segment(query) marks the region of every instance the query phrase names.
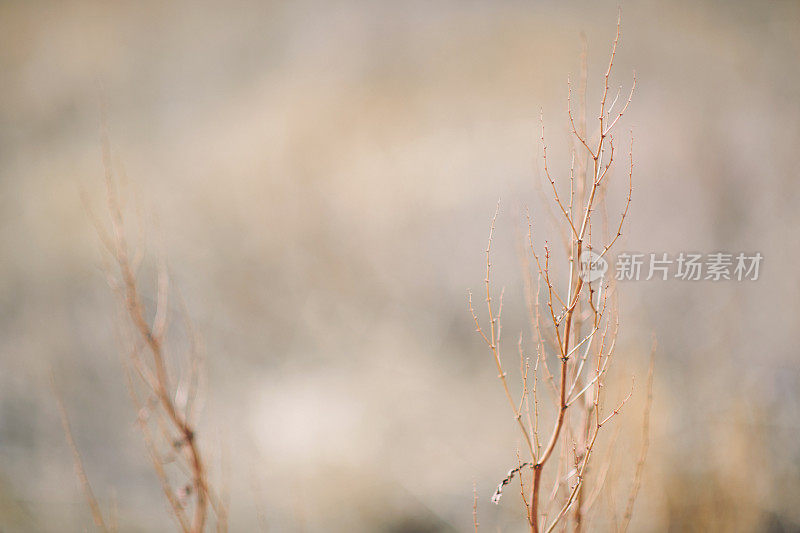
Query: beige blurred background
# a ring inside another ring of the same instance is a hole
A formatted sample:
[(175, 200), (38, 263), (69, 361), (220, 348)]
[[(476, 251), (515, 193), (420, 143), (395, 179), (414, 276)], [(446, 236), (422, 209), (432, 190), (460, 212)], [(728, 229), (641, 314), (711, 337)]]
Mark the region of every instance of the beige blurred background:
[[(105, 283), (97, 240), (78, 193), (101, 199), (100, 101), (106, 99), (112, 143), (147, 211), (147, 223), (167, 254), (173, 279), (208, 347), (209, 391), (202, 435), (216, 465), (229, 465), (232, 531), (256, 531), (260, 514), (270, 531), (465, 531), (472, 526), (472, 485), (477, 482), (482, 530), (523, 531), (520, 507), (514, 498), (490, 504), (491, 490), (515, 461), (518, 439), (488, 353), (475, 335), (466, 306), (466, 289), (481, 287), (487, 226), (498, 196), (504, 200), (496, 242), (496, 280), (507, 287), (506, 332), (512, 340), (525, 325), (516, 242), (525, 205), (542, 214), (538, 112), (543, 108), (554, 164), (562, 174), (567, 169), (566, 78), (579, 73), (582, 30), (589, 42), (589, 103), (596, 102), (616, 18), (616, 4), (541, 2), (79, 2), (3, 1), (0, 12), (0, 531), (82, 531), (92, 526), (47, 382), (49, 366), (55, 368), (94, 490), (105, 507), (115, 500), (123, 531), (167, 531), (173, 528), (138, 434), (121, 367), (111, 295)], [(800, 143), (800, 5), (794, 2), (643, 2), (623, 4), (623, 33), (613, 85), (628, 84), (635, 68), (639, 89), (621, 128), (636, 135), (634, 201), (621, 250), (648, 252), (761, 252), (765, 258), (758, 282), (632, 282), (621, 285), (620, 370), (644, 380), (651, 336), (659, 338), (650, 457), (633, 523), (634, 531), (796, 531), (800, 526), (800, 336), (797, 148)], [(637, 451), (643, 389), (640, 385), (625, 417), (618, 451), (620, 487), (626, 487)]]

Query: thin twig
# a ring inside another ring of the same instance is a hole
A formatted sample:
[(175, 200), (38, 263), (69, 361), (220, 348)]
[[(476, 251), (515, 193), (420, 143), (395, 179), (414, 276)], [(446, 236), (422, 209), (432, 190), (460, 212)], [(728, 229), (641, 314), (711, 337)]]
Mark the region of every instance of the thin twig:
[(55, 381), (55, 376), (52, 370), (50, 372), (50, 385), (55, 398), (64, 434), (68, 445), (72, 453), (75, 471), (79, 481), (86, 500), (90, 508), (93, 520), (99, 530), (106, 532), (115, 530), (108, 527), (105, 522), (101, 509), (92, 489), (90, 482), (86, 473), (80, 453), (74, 439), (66, 409)]
[(651, 352), (648, 374), (647, 397), (644, 409), (642, 431), (642, 439), (640, 451), (636, 466), (633, 484), (630, 491), (622, 521), (621, 526), (619, 530), (623, 532), (627, 531), (633, 514), (633, 509), (641, 484), (643, 471), (649, 447), (650, 439), (650, 414), (653, 397), (653, 381), (655, 357), (657, 342), (654, 337)]

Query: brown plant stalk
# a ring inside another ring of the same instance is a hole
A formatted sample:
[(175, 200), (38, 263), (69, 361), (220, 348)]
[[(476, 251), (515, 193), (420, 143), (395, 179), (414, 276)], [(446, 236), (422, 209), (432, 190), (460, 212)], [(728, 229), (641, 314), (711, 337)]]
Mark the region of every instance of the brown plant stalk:
[(73, 463), (76, 475), (89, 507), (95, 525), (100, 531), (107, 532), (115, 532), (117, 529), (113, 522), (107, 524), (88, 477), (86, 473), (80, 452), (74, 438), (68, 414), (61, 395), (57, 386), (54, 373), (51, 370), (50, 377), (50, 383), (51, 389), (54, 395), (65, 438), (73, 456)]
[[(603, 215), (600, 244), (593, 243), (593, 216), (598, 210), (604, 213), (607, 185), (617, 154), (613, 131), (632, 100), (636, 84), (635, 73), (629, 96), (615, 113), (620, 93), (609, 103), (609, 83), (619, 42), (621, 20), (618, 16), (615, 36), (605, 74), (595, 140), (587, 138), (585, 117), (574, 118), (572, 108), (572, 85), (568, 82), (567, 110), (572, 134), (576, 140), (569, 171), (569, 197), (560, 194), (559, 184), (549, 164), (543, 117), (541, 131), (543, 167), (563, 233), (569, 270), (565, 294), (558, 289), (551, 263), (551, 248), (545, 241), (543, 258), (535, 249), (533, 235), (533, 223), (529, 214), (528, 250), (533, 260), (523, 253), (524, 280), (532, 340), (536, 345), (536, 361), (531, 376), (520, 338), (521, 399), (515, 402), (501, 358), (500, 325), (503, 292), (494, 311), (491, 282), (491, 247), (500, 206), (499, 202), (491, 221), (486, 256), (485, 301), (488, 313), (488, 325), (482, 326), (469, 293), (469, 309), (478, 332), (492, 354), (501, 384), (524, 440), (529, 460), (518, 459), (518, 464), (499, 485), (492, 499), (497, 504), (505, 486), (518, 474), (522, 485), (522, 498), (531, 532), (551, 531), (563, 522), (574, 507), (571, 522), (576, 533), (584, 527), (588, 510), (583, 493), (591, 457), (602, 428), (618, 414), (631, 396), (633, 389), (607, 414), (603, 412), (607, 402), (603, 393), (619, 330), (619, 319), (614, 288), (609, 280), (587, 278), (584, 255), (590, 251), (589, 261), (599, 262), (620, 238), (630, 207), (633, 185), (633, 143), (629, 151), (630, 164), (627, 170), (627, 196), (619, 221), (610, 235)], [(539, 368), (554, 397), (554, 417), (551, 431), (542, 435), (541, 413), (536, 388)], [(558, 466), (552, 490), (547, 491), (541, 486), (545, 470), (554, 460)], [(585, 108), (586, 52), (585, 46), (582, 56), (581, 115)], [(540, 318), (540, 284), (544, 284), (547, 328)], [(554, 349), (559, 367), (551, 372), (546, 359)], [(532, 469), (532, 477), (526, 494), (522, 470)], [(528, 266), (535, 263), (538, 276), (535, 291)], [(604, 483), (607, 467), (603, 467), (599, 480)], [(534, 411), (531, 417), (529, 399), (533, 395)], [(641, 476), (642, 459), (637, 467), (637, 481)], [(555, 506), (555, 515), (548, 520), (551, 506)], [(543, 508), (542, 493), (550, 495)], [(636, 480), (633, 498), (639, 489)]]
[[(182, 360), (175, 357), (168, 342), (171, 291), (167, 269), (163, 261), (158, 263), (153, 317), (149, 319), (137, 273), (144, 257), (143, 242), (132, 254), (127, 231), (125, 196), (119, 189), (126, 184), (124, 172), (116, 179), (112, 166), (110, 145), (104, 126), (102, 141), (108, 227), (92, 212), (89, 201), (84, 197), (84, 203), (105, 252), (104, 264), (107, 281), (121, 303), (122, 332), (127, 358), (123, 360), (128, 389), (137, 414), (137, 421), (155, 472), (179, 530), (188, 533), (203, 533), (208, 526), (211, 513), (216, 518), (216, 531), (227, 531), (227, 500), (218, 498), (211, 486), (207, 464), (198, 442), (196, 418), (198, 414), (202, 367), (198, 338), (184, 310), (184, 326), (190, 345)], [(62, 402), (58, 399), (64, 430), (76, 460), (76, 469), (97, 526), (102, 530), (108, 530), (81, 465)], [(182, 366), (189, 369), (174, 379), (170, 372)]]

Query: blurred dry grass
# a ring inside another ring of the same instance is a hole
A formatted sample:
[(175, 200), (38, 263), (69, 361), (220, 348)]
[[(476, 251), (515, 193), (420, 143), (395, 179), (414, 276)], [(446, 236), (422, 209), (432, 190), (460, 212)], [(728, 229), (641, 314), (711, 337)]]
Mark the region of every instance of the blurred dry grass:
[[(481, 527), (515, 530), (517, 506), (487, 503), (498, 477), (514, 460), (514, 434), (483, 349), (475, 340), (465, 304), (465, 289), (480, 284), (486, 225), (498, 196), (538, 211), (537, 114), (543, 106), (555, 161), (566, 161), (565, 79), (578, 70), (579, 32), (585, 30), (590, 45), (590, 76), (598, 79), (616, 11), (616, 4), (438, 3), (175, 3), (9, 2), (0, 3), (0, 389), (0, 530), (77, 531), (90, 524), (47, 387), (47, 364), (55, 366), (73, 417), (73, 429), (98, 496), (117, 500), (123, 530), (167, 530), (170, 525), (133, 424), (96, 242), (77, 195), (80, 185), (101, 199), (98, 103), (105, 94), (114, 145), (150, 213), (151, 239), (169, 252), (172, 274), (207, 342), (211, 393), (204, 426), (218, 462), (224, 448), (232, 474), (231, 530), (252, 530), (259, 508), (273, 531), (463, 531), (471, 524), (472, 482), (477, 479)], [(798, 321), (798, 187), (800, 11), (796, 3), (680, 2), (666, 5), (647, 1), (625, 6), (620, 74), (636, 68), (641, 85), (628, 119), (637, 134), (637, 176), (629, 233), (620, 248), (639, 251), (760, 251), (766, 258), (758, 283), (639, 282), (621, 288), (626, 324), (619, 349), (635, 367), (624, 371), (643, 375), (652, 331), (660, 342), (651, 455), (633, 525), (634, 531), (793, 530), (800, 524)], [(520, 278), (514, 243), (519, 217), (510, 209), (498, 221), (496, 269), (513, 295)], [(508, 332), (522, 330), (523, 301), (507, 300)], [(622, 438), (619, 454), (635, 457), (637, 432)]]

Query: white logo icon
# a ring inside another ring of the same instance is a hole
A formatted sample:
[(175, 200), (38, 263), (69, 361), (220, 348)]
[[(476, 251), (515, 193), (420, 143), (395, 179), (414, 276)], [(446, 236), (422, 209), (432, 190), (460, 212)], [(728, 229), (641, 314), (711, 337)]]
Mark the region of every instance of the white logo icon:
[(603, 278), (609, 267), (607, 262), (601, 255), (591, 251), (583, 251), (580, 256), (580, 267), (579, 276), (586, 282), (593, 282)]

